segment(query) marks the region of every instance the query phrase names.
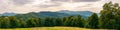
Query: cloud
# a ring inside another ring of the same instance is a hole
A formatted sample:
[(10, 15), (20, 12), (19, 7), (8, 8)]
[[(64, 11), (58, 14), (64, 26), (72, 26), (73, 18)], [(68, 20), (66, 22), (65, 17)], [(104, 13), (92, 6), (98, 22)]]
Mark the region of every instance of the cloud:
[(44, 4), (39, 4), (38, 7), (43, 8), (55, 7), (60, 6), (62, 4), (60, 3), (59, 3), (55, 2), (57, 3), (53, 2), (49, 2)]
[(66, 2), (71, 1), (69, 0), (52, 0), (50, 1), (55, 1)]
[(51, 7), (60, 6), (58, 5), (41, 5), (38, 7), (43, 8), (47, 8)]
[(110, 0), (114, 3), (119, 3), (120, 5), (120, 0)]
[(99, 1), (101, 0), (72, 0), (75, 2), (94, 2)]
[(52, 1), (63, 2), (72, 2), (70, 1), (75, 2), (92, 2), (101, 1), (99, 0), (50, 0)]
[(32, 2), (32, 0), (11, 0), (12, 3), (16, 5), (22, 5), (27, 4)]
[[(102, 5), (104, 5), (104, 3), (111, 1), (115, 3), (115, 2), (120, 4), (120, 1), (119, 3), (120, 0), (4, 0), (0, 0), (0, 13), (6, 12), (10, 12), (21, 13), (26, 13), (33, 12), (46, 11), (57, 11), (65, 9), (67, 10), (74, 11), (86, 11), (99, 12), (101, 9), (102, 11)], [(71, 2), (72, 2), (72, 3), (71, 4)]]

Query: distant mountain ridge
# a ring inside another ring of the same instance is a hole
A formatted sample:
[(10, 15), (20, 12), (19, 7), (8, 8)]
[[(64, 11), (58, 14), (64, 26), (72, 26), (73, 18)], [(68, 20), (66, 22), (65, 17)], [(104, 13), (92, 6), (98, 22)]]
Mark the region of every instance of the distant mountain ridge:
[(18, 15), (16, 13), (12, 13), (6, 12), (7, 13), (0, 14), (0, 16), (11, 16)]
[(57, 11), (60, 13), (66, 13), (72, 15), (83, 15), (88, 16), (92, 15), (93, 12), (87, 11), (73, 11), (63, 10), (61, 11)]
[[(39, 12), (35, 13), (37, 12), (31, 12), (26, 14), (22, 14), (10, 13), (6, 13), (0, 14), (0, 16), (13, 16), (20, 17), (29, 18), (27, 17), (32, 18), (39, 18), (52, 17), (60, 17), (73, 16), (81, 15), (83, 18), (86, 18), (93, 14), (93, 12), (87, 11), (72, 11), (64, 10), (60, 10), (62, 11), (51, 12), (47, 11)], [(99, 14), (98, 13), (98, 15), (99, 15)]]

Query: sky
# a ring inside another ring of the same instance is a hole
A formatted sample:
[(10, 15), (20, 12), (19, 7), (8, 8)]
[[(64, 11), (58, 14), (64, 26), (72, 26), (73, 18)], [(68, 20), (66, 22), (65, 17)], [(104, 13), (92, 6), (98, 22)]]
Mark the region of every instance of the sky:
[(48, 11), (52, 11), (52, 12), (64, 10), (75, 11), (89, 11), (99, 13), (100, 11), (101, 9), (102, 11), (102, 6), (106, 3), (112, 1), (114, 3), (119, 3), (120, 5), (120, 0), (0, 0), (0, 13), (10, 12), (11, 14), (11, 12), (18, 13), (24, 13), (35, 12)]

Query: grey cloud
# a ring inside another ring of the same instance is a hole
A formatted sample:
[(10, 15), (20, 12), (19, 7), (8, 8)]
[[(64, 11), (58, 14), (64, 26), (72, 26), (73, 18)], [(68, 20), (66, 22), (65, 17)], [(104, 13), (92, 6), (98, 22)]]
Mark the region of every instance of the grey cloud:
[(75, 2), (94, 2), (99, 1), (101, 0), (72, 0)]
[(99, 0), (52, 0), (50, 1), (55, 1), (66, 2), (71, 2), (69, 1), (78, 2), (92, 2), (101, 1)]
[(31, 0), (12, 0), (12, 2), (16, 5), (22, 5), (27, 4), (33, 1)]
[(90, 7), (94, 4), (87, 4), (83, 6), (79, 6), (76, 8), (85, 7)]
[(43, 8), (47, 8), (52, 7), (59, 6), (61, 5), (40, 5), (37, 7)]
[(50, 0), (53, 1), (57, 1), (64, 2), (68, 2), (70, 0)]
[(63, 3), (53, 2), (48, 2), (48, 4), (41, 4), (37, 6), (41, 8), (45, 8), (54, 7), (59, 6)]

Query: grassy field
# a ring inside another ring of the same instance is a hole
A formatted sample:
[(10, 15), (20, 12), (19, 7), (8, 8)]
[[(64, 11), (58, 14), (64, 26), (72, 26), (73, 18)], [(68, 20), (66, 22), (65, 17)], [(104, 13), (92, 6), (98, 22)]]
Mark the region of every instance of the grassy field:
[[(84, 28), (72, 27), (37, 27), (33, 28), (20, 28), (8, 29), (0, 29), (1, 30), (99, 30), (97, 29), (88, 29)], [(107, 29), (98, 29), (101, 30), (109, 30)]]

